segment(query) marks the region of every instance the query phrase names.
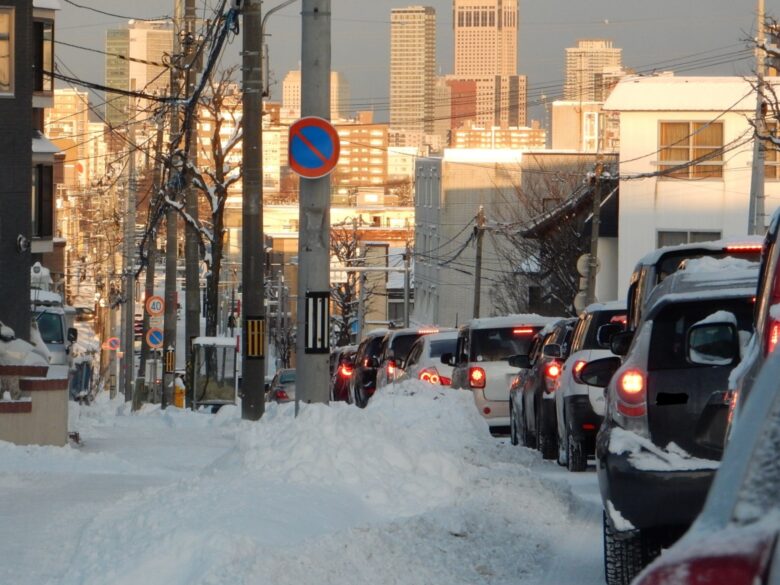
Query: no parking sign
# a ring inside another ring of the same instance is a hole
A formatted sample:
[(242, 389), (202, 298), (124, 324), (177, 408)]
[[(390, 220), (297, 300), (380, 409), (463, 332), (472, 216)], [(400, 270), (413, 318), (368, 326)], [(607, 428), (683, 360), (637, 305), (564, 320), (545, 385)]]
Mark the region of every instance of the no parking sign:
[(335, 127), (326, 120), (315, 116), (298, 119), (289, 129), (289, 147), (288, 158), (291, 169), (302, 177), (312, 179), (320, 178), (329, 174), (335, 167), (338, 161), (340, 152), (340, 140)]

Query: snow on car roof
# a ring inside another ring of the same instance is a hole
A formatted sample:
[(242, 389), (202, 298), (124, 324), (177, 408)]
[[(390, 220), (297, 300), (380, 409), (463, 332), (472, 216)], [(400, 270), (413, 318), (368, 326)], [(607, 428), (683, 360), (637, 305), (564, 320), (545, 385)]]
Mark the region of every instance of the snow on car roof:
[(627, 310), (627, 300), (611, 300), (613, 301), (597, 302), (593, 303), (587, 306), (584, 312), (590, 313), (598, 311), (617, 310)]
[(561, 317), (546, 317), (536, 314), (512, 314), (503, 316), (472, 319), (466, 324), (473, 329), (499, 328), (525, 325), (538, 326), (544, 326), (549, 323), (553, 323), (561, 319)]
[(641, 265), (652, 265), (657, 263), (664, 255), (675, 252), (701, 249), (715, 251), (721, 250), (729, 246), (752, 245), (763, 245), (763, 237), (759, 236), (734, 236), (712, 241), (683, 244), (672, 246), (665, 246), (657, 249), (643, 256), (637, 263)]

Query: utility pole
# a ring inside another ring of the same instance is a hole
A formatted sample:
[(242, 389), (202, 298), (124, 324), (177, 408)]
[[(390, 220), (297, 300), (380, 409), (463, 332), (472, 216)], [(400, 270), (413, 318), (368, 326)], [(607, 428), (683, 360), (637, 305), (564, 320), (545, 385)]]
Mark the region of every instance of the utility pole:
[[(168, 206), (166, 213), (166, 252), (164, 297), (165, 303), (163, 333), (163, 384), (161, 396), (161, 408), (165, 409), (172, 401), (174, 384), (177, 323), (177, 282), (178, 232), (178, 213), (172, 206)], [(177, 57), (181, 56), (182, 46), (180, 33), (182, 22), (182, 0), (175, 0), (174, 32), (175, 52)], [(175, 58), (171, 73), (171, 83), (172, 95), (179, 95), (181, 75), (178, 66), (182, 62)], [(179, 140), (180, 124), (178, 105), (172, 112), (170, 135), (173, 143)], [(179, 153), (172, 153), (173, 161), (169, 173), (184, 171), (176, 168), (176, 164), (186, 164), (186, 161), (181, 161)]]
[(122, 306), (123, 328), (123, 353), (121, 377), (125, 403), (133, 400), (134, 342), (134, 308), (135, 304), (134, 291), (134, 260), (136, 211), (136, 163), (135, 124), (129, 124), (128, 136), (129, 148), (129, 157), (124, 240), (124, 302)]
[(756, 100), (753, 157), (748, 217), (748, 231), (749, 235), (763, 234), (765, 230), (764, 210), (765, 198), (764, 192), (765, 184), (765, 145), (759, 135), (765, 133), (764, 117), (765, 113), (764, 92), (764, 80), (765, 58), (764, 54), (765, 32), (765, 0), (757, 0), (757, 34), (755, 55), (756, 61)]
[(243, 124), (242, 143), (243, 147), (242, 236), (242, 289), (243, 295), (242, 318), (242, 419), (259, 420), (264, 412), (264, 390), (266, 331), (264, 265), (264, 244), (262, 234), (262, 205), (263, 195), (262, 172), (262, 25), (260, 0), (244, 0), (243, 12), (242, 79), (243, 89)]
[(598, 269), (598, 243), (600, 231), (600, 218), (602, 194), (601, 192), (603, 168), (600, 154), (596, 164), (593, 180), (593, 187), (594, 191), (592, 215), (589, 267), (587, 279), (586, 300), (586, 306), (597, 301), (596, 290), (596, 277)]
[(404, 327), (408, 328), (410, 325), (410, 284), (411, 252), (409, 243), (407, 241), (404, 257)]
[[(200, 334), (200, 307), (199, 250), (198, 242), (199, 235), (195, 227), (189, 221), (185, 223), (185, 354), (187, 386), (193, 388), (191, 341)], [(181, 44), (183, 50), (184, 80), (184, 93), (185, 99), (193, 93), (192, 86), (195, 81), (196, 27), (196, 11), (195, 0), (185, 0), (183, 37)], [(196, 190), (192, 188), (189, 183), (184, 187), (185, 208), (188, 216), (198, 221), (198, 195)], [(184, 157), (188, 165), (193, 151), (191, 142), (195, 120), (191, 120), (184, 130), (186, 136), (184, 141), (185, 147)]]
[[(307, 345), (307, 317), (313, 328), (319, 320), (329, 327), (329, 319), (327, 314), (330, 284), (330, 179), (328, 175), (314, 179), (302, 178), (300, 183), (299, 242), (298, 256), (299, 260), (298, 312), (296, 345), (297, 377), (296, 407), (300, 401), (327, 403), (329, 398), (328, 380), (329, 376), (329, 348), (315, 350)], [(331, 0), (302, 0), (301, 113), (303, 117), (316, 116), (328, 120), (330, 116), (331, 26)], [(329, 332), (324, 332), (324, 340), (329, 340)]]
[(481, 293), (481, 276), (482, 262), (483, 240), (486, 219), (483, 206), (480, 205), (477, 216), (477, 224), (474, 229), (476, 238), (476, 254), (474, 280), (473, 313), (473, 318), (479, 318), (480, 313)]

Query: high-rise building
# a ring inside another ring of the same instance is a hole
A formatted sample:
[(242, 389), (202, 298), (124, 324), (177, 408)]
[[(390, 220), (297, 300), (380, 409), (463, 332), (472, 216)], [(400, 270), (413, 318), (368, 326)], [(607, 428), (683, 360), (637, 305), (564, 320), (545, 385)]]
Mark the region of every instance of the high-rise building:
[(82, 187), (88, 183), (90, 178), (90, 145), (95, 140), (100, 140), (100, 135), (92, 136), (89, 118), (89, 96), (88, 92), (75, 89), (54, 89), (54, 107), (44, 109), (44, 126), (46, 135), (57, 143), (58, 139), (66, 139), (70, 141), (70, 147), (65, 150), (65, 160), (63, 172), (63, 182), (68, 188)]
[[(281, 118), (287, 120), (295, 120), (301, 117), (301, 70), (295, 70), (287, 73), (282, 83), (282, 97)], [(343, 74), (331, 70), (330, 83), (330, 118), (333, 122), (345, 119), (349, 116), (349, 109), (350, 91), (348, 82)]]
[(435, 11), (432, 7), (418, 6), (410, 6), (391, 10), (390, 93), (390, 125), (393, 131), (412, 136), (421, 136), (433, 134), (434, 128), (436, 73), (435, 48)]
[[(127, 26), (119, 29), (109, 29), (106, 33), (106, 85), (113, 88), (162, 95), (167, 94), (170, 83), (169, 69), (164, 65), (164, 58), (173, 52), (173, 27), (170, 21), (140, 21), (130, 20)], [(143, 103), (133, 104), (129, 96), (109, 95), (106, 105), (105, 116), (106, 122), (112, 127), (117, 128), (134, 116), (135, 111), (146, 109), (148, 104)]]
[(600, 39), (591, 39), (587, 40), (579, 40), (576, 47), (566, 49), (564, 99), (572, 101), (604, 101), (611, 85), (608, 80), (618, 75), (622, 62), (622, 49), (613, 47), (612, 41)]
[[(517, 66), (518, 32), (519, 13), (518, 0), (453, 0), (454, 56), (455, 71), (453, 79), (475, 81), (476, 87), (474, 118), (463, 118), (460, 122), (465, 123), (469, 119), (482, 127), (517, 127), (526, 125), (526, 102), (527, 86), (525, 76), (518, 75)], [(460, 103), (458, 108), (465, 112), (466, 104)]]

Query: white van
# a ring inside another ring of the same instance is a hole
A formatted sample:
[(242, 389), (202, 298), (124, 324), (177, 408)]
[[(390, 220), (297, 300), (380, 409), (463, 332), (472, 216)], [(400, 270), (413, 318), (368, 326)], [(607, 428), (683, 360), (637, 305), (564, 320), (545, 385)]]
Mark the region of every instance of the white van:
[(476, 407), (485, 419), (493, 433), (506, 433), (509, 429), (509, 391), (511, 380), (517, 373), (517, 369), (509, 365), (508, 360), (511, 356), (528, 354), (534, 335), (549, 323), (559, 320), (555, 317), (544, 317), (534, 314), (515, 314), (507, 316), (473, 319), (460, 329), (455, 354), (442, 354), (441, 362), (453, 366), (451, 388), (472, 390)]

